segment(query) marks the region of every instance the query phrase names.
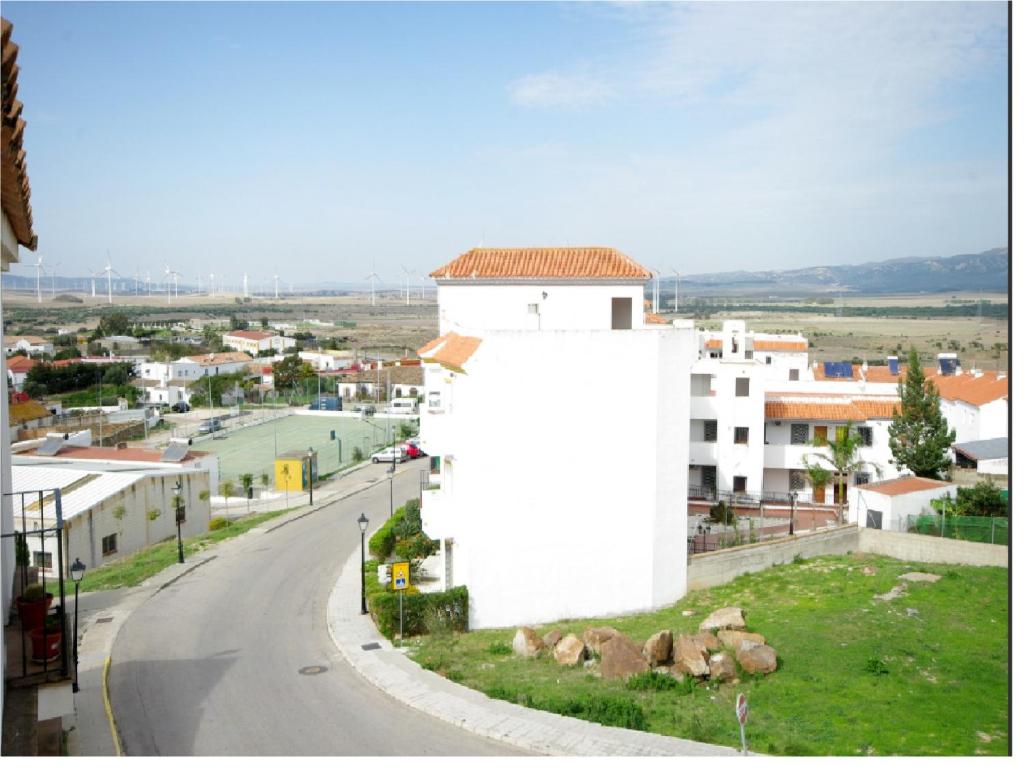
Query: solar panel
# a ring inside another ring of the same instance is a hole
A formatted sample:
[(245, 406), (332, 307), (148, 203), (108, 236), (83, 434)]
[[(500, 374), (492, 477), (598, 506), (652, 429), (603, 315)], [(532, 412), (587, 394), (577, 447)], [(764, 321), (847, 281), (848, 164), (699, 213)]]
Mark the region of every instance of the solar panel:
[(44, 456), (56, 456), (64, 442), (63, 437), (46, 437), (42, 445), (38, 448), (37, 455)]
[(185, 458), (190, 447), (184, 443), (171, 443), (162, 453), (160, 461), (165, 462), (178, 462)]
[(826, 378), (851, 378), (853, 374), (852, 362), (825, 362), (824, 365)]
[(955, 375), (958, 363), (958, 358), (948, 358), (944, 357), (938, 359), (941, 375)]
[(900, 371), (899, 368), (899, 361), (898, 357), (889, 356), (888, 359), (888, 368), (890, 373), (894, 375), (898, 375)]

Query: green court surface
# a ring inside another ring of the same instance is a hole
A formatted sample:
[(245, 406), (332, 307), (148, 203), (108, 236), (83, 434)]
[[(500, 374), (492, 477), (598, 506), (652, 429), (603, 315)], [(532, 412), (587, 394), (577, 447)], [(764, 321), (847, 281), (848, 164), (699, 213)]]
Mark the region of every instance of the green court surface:
[[(356, 418), (316, 416), (289, 416), (254, 426), (240, 429), (195, 444), (195, 449), (212, 453), (218, 457), (221, 480), (237, 480), (243, 473), (251, 473), (259, 486), (261, 473), (273, 474), (274, 455), (297, 451), (306, 451), (311, 447), (317, 452), (317, 466), (319, 475), (323, 475), (353, 463), (352, 450), (358, 447), (367, 458), (372, 451), (390, 442), (388, 429), (396, 433), (402, 420), (390, 420), (376, 419), (371, 422)], [(336, 439), (332, 441), (330, 434), (333, 429)]]

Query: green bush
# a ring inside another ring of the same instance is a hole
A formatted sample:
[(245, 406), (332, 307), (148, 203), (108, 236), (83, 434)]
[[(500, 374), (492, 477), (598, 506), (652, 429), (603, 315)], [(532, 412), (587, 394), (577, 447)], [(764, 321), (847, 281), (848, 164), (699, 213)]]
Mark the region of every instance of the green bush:
[(214, 531), (229, 527), (231, 525), (231, 521), (224, 517), (211, 517), (209, 524), (209, 530)]
[(395, 527), (404, 520), (404, 508), (399, 508), (370, 538), (368, 546), (370, 553), (380, 560), (385, 560), (393, 554), (397, 538)]
[(652, 670), (649, 670), (643, 674), (635, 675), (628, 680), (626, 686), (628, 690), (643, 691), (659, 691), (676, 690), (681, 687), (679, 681), (670, 675), (656, 672)]
[(502, 642), (493, 642), (486, 648), (487, 652), (493, 655), (511, 655), (513, 652), (511, 646)]
[[(417, 593), (403, 597), (403, 631), (405, 635), (426, 634), (433, 628), (442, 626), (451, 631), (468, 631), (468, 589), (461, 585), (445, 592), (433, 593)], [(380, 591), (372, 593), (368, 589), (368, 600), (370, 612), (381, 633), (388, 637), (397, 635), (399, 627), (399, 595), (391, 591)]]

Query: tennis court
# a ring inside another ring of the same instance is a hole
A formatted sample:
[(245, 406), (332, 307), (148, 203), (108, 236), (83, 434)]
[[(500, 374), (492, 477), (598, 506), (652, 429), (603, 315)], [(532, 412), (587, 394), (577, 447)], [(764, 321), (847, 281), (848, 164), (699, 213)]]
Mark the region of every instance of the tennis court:
[[(272, 474), (275, 455), (295, 451), (305, 451), (312, 447), (316, 451), (318, 472), (321, 476), (353, 463), (352, 450), (358, 447), (366, 458), (373, 451), (391, 442), (389, 428), (397, 435), (398, 427), (404, 420), (390, 420), (378, 419), (367, 421), (359, 418), (315, 416), (288, 416), (255, 426), (241, 429), (217, 438), (204, 440), (195, 445), (196, 449), (213, 453), (219, 458), (220, 479), (237, 481), (243, 473), (251, 473), (258, 485), (262, 473)], [(330, 440), (333, 429), (336, 439)]]

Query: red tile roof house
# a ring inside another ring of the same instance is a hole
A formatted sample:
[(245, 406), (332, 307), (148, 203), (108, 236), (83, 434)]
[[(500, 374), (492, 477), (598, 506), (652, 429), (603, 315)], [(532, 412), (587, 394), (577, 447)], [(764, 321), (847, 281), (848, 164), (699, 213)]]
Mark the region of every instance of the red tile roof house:
[(222, 339), (225, 346), (238, 351), (247, 353), (255, 357), (262, 352), (282, 352), (295, 346), (295, 339), (287, 336), (280, 336), (274, 333), (263, 331), (237, 330), (223, 334)]
[(849, 496), (851, 522), (856, 519), (858, 526), (905, 533), (912, 516), (936, 514), (930, 503), (934, 499), (940, 499), (946, 496), (956, 497), (957, 487), (952, 483), (909, 475), (888, 480), (852, 487)]
[(18, 355), (7, 359), (7, 376), (14, 391), (23, 391), (24, 383), (29, 371), (37, 365), (38, 361), (35, 359), (21, 355)]

